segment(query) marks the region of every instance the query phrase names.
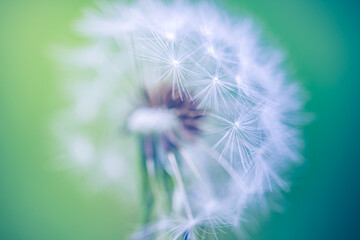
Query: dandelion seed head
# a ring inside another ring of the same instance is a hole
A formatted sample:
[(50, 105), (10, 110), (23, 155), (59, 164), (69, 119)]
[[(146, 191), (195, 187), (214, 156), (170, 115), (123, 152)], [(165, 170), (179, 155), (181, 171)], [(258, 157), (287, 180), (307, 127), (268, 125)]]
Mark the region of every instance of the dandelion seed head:
[[(65, 67), (65, 78), (70, 80), (69, 86), (70, 106), (64, 112), (57, 130), (61, 145), (68, 158), (73, 160), (77, 166), (89, 170), (89, 175), (101, 175), (120, 185), (131, 165), (139, 155), (129, 150), (138, 148), (149, 185), (143, 187), (155, 196), (164, 190), (169, 208), (165, 209), (163, 202), (155, 202), (158, 206), (148, 206), (152, 221), (135, 235), (133, 239), (147, 239), (151, 236), (168, 239), (206, 239), (224, 226), (237, 232), (245, 232), (242, 226), (251, 224), (258, 213), (266, 213), (271, 207), (271, 195), (275, 200), (289, 185), (284, 175), (301, 156), (301, 126), (303, 122), (301, 88), (290, 80), (281, 64), (283, 57), (280, 51), (266, 46), (258, 29), (250, 18), (230, 17), (217, 7), (204, 2), (192, 3), (177, 1), (166, 3), (155, 0), (149, 1), (141, 0), (129, 5), (112, 3), (101, 5), (98, 11), (88, 11), (76, 27), (79, 34), (90, 40), (85, 46), (60, 51), (59, 58)], [(151, 181), (151, 175), (160, 180)], [(159, 181), (163, 184), (157, 187)]]

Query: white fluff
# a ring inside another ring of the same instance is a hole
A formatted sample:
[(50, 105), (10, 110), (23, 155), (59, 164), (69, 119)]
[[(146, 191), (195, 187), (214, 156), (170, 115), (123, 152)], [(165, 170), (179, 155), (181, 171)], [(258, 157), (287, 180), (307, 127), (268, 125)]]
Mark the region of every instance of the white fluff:
[(144, 133), (161, 132), (173, 129), (177, 124), (177, 119), (175, 114), (170, 110), (163, 108), (139, 108), (133, 112), (130, 116), (128, 120), (128, 127), (130, 131)]
[[(253, 219), (256, 212), (265, 212), (268, 205), (268, 196), (274, 196), (288, 187), (283, 175), (300, 156), (298, 151), (301, 144), (299, 125), (301, 121), (299, 114), (302, 107), (298, 84), (288, 82), (286, 74), (280, 65), (282, 60), (277, 51), (270, 50), (259, 43), (260, 38), (250, 19), (230, 18), (215, 7), (206, 3), (188, 3), (184, 1), (165, 3), (158, 1), (139, 1), (130, 5), (114, 4), (102, 5), (99, 11), (89, 11), (76, 27), (81, 36), (89, 40), (85, 47), (69, 49), (61, 58), (69, 70), (71, 106), (63, 116), (59, 136), (69, 157), (82, 165), (93, 164), (95, 170), (109, 175), (109, 180), (121, 181), (120, 174), (127, 171), (113, 169), (119, 166), (130, 168), (133, 155), (127, 153), (128, 146), (138, 144), (128, 135), (118, 130), (124, 127), (136, 132), (144, 133), (169, 130), (177, 126), (175, 118), (168, 110), (141, 108), (141, 89), (156, 89), (159, 85), (168, 84), (174, 91), (179, 91), (182, 99), (191, 98), (204, 113), (202, 132), (194, 142), (181, 141), (180, 154), (175, 157), (171, 153), (161, 160), (168, 163), (167, 170), (176, 180), (176, 187), (173, 197), (173, 210), (136, 234), (135, 238), (146, 239), (149, 235), (176, 240), (186, 236), (190, 239), (199, 239), (206, 234), (215, 235), (218, 228), (229, 227), (241, 233), (243, 224)], [(106, 158), (102, 151), (106, 149), (114, 148)], [(115, 161), (125, 161), (119, 165)]]

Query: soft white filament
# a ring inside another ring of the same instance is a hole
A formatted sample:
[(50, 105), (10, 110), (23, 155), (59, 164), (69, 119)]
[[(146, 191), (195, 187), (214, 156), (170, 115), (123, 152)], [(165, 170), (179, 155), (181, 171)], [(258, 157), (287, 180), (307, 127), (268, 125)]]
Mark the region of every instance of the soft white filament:
[(163, 108), (141, 108), (134, 111), (130, 116), (128, 122), (128, 126), (131, 131), (145, 133), (157, 132), (158, 133), (173, 129), (178, 123), (176, 115), (173, 111)]

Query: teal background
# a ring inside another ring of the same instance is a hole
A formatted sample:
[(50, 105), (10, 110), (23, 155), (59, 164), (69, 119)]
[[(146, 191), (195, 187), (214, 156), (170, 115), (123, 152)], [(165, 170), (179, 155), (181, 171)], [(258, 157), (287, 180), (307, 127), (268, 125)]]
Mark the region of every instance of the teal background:
[[(56, 170), (52, 164), (54, 155), (49, 126), (51, 117), (61, 105), (61, 97), (58, 91), (59, 81), (47, 51), (55, 43), (69, 42), (75, 36), (71, 30), (71, 24), (80, 17), (83, 8), (95, 5), (93, 1), (81, 0), (44, 1), (39, 0), (0, 1), (0, 240), (11, 240), (83, 240), (101, 240), (124, 239), (125, 234), (131, 232), (138, 217), (138, 210), (122, 201), (110, 189), (91, 194), (84, 187), (86, 179), (74, 178), (69, 172)], [(315, 119), (304, 131), (306, 146), (304, 150), (305, 162), (297, 171), (292, 189), (287, 195), (284, 213), (272, 213), (268, 219), (262, 223), (258, 230), (250, 235), (252, 239), (360, 239), (360, 162), (360, 146), (359, 142), (360, 106), (359, 90), (360, 82), (360, 9), (357, 1), (322, 1), (318, 0), (260, 1), (223, 1), (223, 5), (232, 13), (250, 13), (265, 30), (265, 35), (275, 44), (286, 50), (288, 58), (286, 63), (295, 79), (302, 83), (311, 97), (305, 109), (314, 113)]]

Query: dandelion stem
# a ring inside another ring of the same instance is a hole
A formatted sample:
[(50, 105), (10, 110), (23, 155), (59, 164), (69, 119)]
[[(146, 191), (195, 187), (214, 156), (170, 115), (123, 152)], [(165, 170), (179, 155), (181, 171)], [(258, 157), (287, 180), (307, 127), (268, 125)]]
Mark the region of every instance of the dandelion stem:
[(185, 190), (184, 184), (182, 180), (181, 174), (179, 168), (174, 154), (173, 153), (169, 153), (168, 156), (169, 161), (172, 168), (174, 172), (176, 180), (180, 189), (184, 203), (185, 210), (187, 215), (189, 219), (193, 219), (193, 217), (189, 202), (188, 201), (187, 196)]
[(148, 163), (148, 158), (146, 157), (145, 148), (145, 139), (141, 138), (140, 142), (141, 150), (141, 165), (142, 175), (143, 195), (143, 199), (145, 203), (145, 209), (144, 220), (143, 218), (144, 223), (148, 223), (150, 221), (151, 215), (153, 209), (154, 201), (154, 193), (151, 185), (149, 181), (150, 179), (148, 166), (147, 161)]

